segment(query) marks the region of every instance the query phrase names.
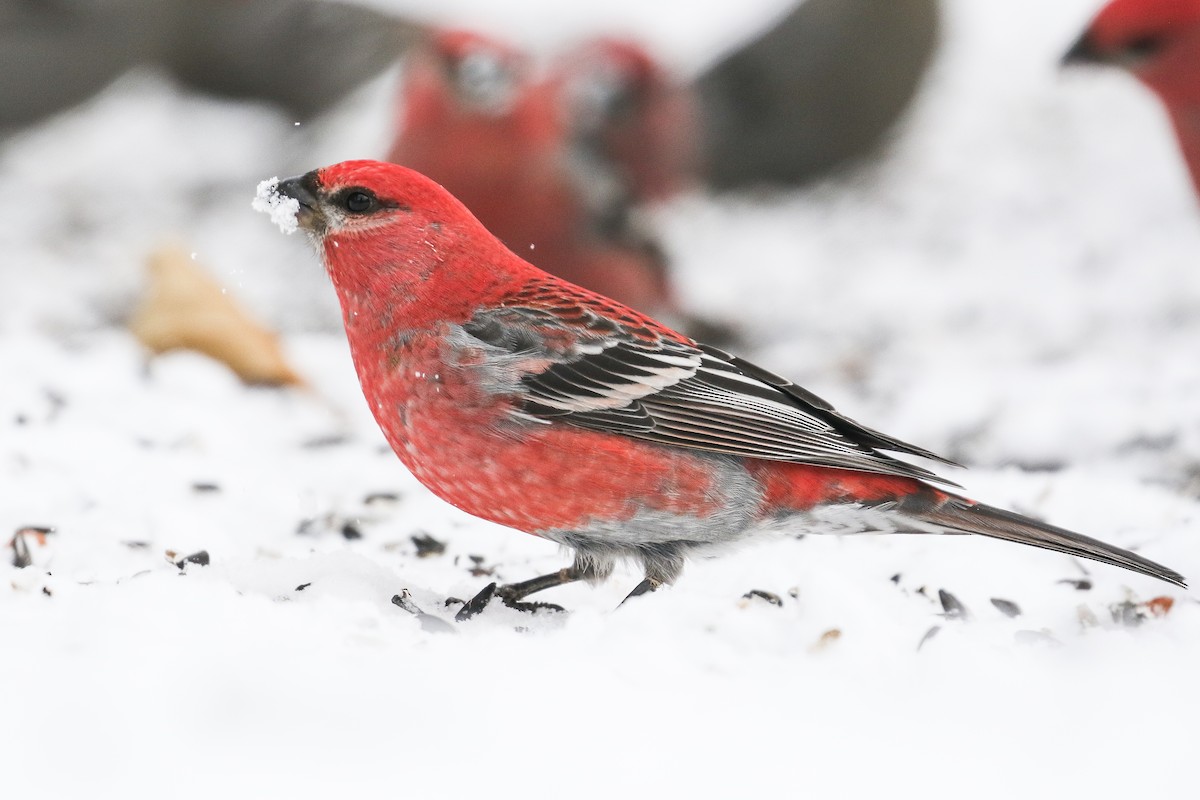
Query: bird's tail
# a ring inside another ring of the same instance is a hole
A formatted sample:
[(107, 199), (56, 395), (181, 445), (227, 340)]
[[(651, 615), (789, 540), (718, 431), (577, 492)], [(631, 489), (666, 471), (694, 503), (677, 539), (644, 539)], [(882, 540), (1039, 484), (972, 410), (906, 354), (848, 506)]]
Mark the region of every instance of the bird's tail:
[(905, 508), (902, 500), (897, 510), (922, 523), (931, 524), (950, 531), (976, 534), (1060, 552), (1120, 567), (1165, 581), (1186, 589), (1185, 577), (1171, 569), (1126, 550), (1083, 535), (1011, 512), (941, 492), (934, 492), (938, 500), (929, 504), (929, 497), (915, 497), (917, 508)]

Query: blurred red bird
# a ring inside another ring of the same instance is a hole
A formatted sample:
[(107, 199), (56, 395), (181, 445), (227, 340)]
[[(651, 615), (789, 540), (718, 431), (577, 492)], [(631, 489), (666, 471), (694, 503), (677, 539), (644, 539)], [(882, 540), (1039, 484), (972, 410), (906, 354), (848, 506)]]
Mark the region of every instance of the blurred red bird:
[(1064, 58), (1067, 63), (1108, 63), (1124, 67), (1158, 95), (1168, 111), (1196, 190), (1200, 194), (1200, 0), (1113, 0), (1101, 10)]
[(505, 245), (552, 273), (634, 305), (669, 314), (676, 309), (661, 252), (646, 238), (611, 234), (594, 210), (595, 184), (572, 165), (564, 117), (555, 88), (537, 77), (528, 59), (512, 47), (482, 35), (461, 31), (444, 31), (431, 36), (427, 46), (412, 54), (406, 63), (398, 133), (386, 160), (415, 169), (439, 182), (463, 202)]
[(677, 81), (642, 47), (633, 41), (603, 36), (578, 46), (561, 57), (550, 82), (561, 96), (575, 157), (593, 176), (607, 171), (606, 179), (591, 182), (620, 188), (613, 202), (628, 205), (669, 198), (697, 178), (699, 133), (693, 96), (687, 86)]
[(635, 42), (607, 37), (588, 42), (561, 57), (557, 70), (570, 112), (575, 148), (589, 155), (588, 162), (603, 165), (621, 182), (629, 198), (638, 203), (662, 199), (691, 183), (718, 191), (741, 190), (761, 185), (798, 186), (875, 155), (917, 92), (938, 40), (938, 0), (803, 0), (761, 32), (722, 57), (689, 82), (672, 73)]
[(692, 552), (741, 540), (760, 527), (833, 521), (856, 530), (975, 533), (1085, 557), (1184, 585), (1180, 574), (1126, 550), (937, 489), (933, 472), (888, 455), (886, 451), (940, 460), (936, 455), (861, 425), (802, 388), (737, 357), (697, 342), (613, 300), (553, 277), (513, 254), (444, 189), (411, 169), (373, 161), (351, 161), (280, 182), (277, 192), (298, 202), (298, 222), (309, 234), (338, 292), (354, 363), (366, 398), (392, 448), (415, 476), (438, 496), (471, 514), (549, 539), (575, 551), (573, 565), (555, 573), (496, 590), (510, 605), (550, 585), (607, 578), (619, 558), (639, 562), (646, 577), (634, 594), (674, 582)]

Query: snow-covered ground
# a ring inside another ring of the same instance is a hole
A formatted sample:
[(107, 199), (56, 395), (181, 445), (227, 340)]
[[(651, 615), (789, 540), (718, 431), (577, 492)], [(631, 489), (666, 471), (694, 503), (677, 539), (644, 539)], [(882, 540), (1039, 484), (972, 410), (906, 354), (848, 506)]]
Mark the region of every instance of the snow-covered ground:
[[(6, 797), (364, 797), (563, 796), (1196, 797), (1195, 718), (1200, 708), (1200, 608), (1195, 594), (1119, 570), (973, 537), (776, 537), (689, 567), (676, 587), (614, 609), (640, 576), (624, 570), (602, 588), (568, 587), (546, 594), (570, 613), (529, 615), (497, 606), (459, 625), (447, 597), (469, 598), (491, 580), (520, 580), (565, 564), (554, 545), (467, 517), (425, 493), (387, 450), (360, 396), (327, 282), (300, 236), (286, 237), (248, 205), (258, 180), (383, 150), (393, 75), (383, 77), (327, 120), (300, 127), (268, 108), (187, 97), (151, 74), (131, 74), (92, 102), (0, 145), (0, 499), (0, 536), (30, 525), (54, 528), (44, 539), (28, 534), (32, 567), (0, 562), (0, 794)], [(971, 465), (953, 477), (973, 495), (1133, 548), (1196, 579), (1200, 565), (1200, 215), (1162, 114), (1148, 93), (1117, 72), (1060, 72), (1056, 60), (1098, 4), (1094, 0), (947, 2), (944, 46), (928, 87), (886, 162), (845, 181), (774, 199), (686, 197), (660, 215), (685, 293), (695, 307), (740, 322), (755, 361), (802, 382), (853, 417)], [(223, 366), (191, 353), (147, 359), (119, 322), (133, 310), (150, 249), (177, 240), (257, 315), (280, 331), (307, 389), (245, 389)], [(778, 0), (718, 6), (617, 0), (559, 21), (561, 4), (542, 0), (482, 12), (483, 24), (538, 48), (597, 24), (641, 32), (687, 71), (749, 27), (730, 8), (764, 20), (786, 4)], [(446, 552), (419, 558), (413, 536), (443, 541)], [(446, 12), (465, 22), (482, 0), (456, 0)], [(939, 589), (958, 598), (970, 618), (945, 614)], [(1164, 617), (1140, 604), (1160, 595), (1176, 600)], [(782, 605), (743, 596), (752, 589), (777, 594)], [(421, 615), (391, 603), (406, 589)], [(1020, 616), (1005, 616), (992, 598), (1018, 604)], [(209, 565), (171, 563), (205, 550)]]

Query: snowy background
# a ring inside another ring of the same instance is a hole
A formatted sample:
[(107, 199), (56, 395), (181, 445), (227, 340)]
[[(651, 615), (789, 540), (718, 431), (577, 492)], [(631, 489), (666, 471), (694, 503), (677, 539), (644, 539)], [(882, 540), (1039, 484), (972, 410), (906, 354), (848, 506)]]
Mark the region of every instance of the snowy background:
[[(1200, 610), (1196, 594), (1113, 568), (972, 537), (776, 537), (689, 567), (675, 587), (613, 610), (640, 577), (627, 569), (601, 588), (568, 587), (537, 597), (563, 604), (569, 614), (531, 616), (497, 606), (461, 625), (446, 598), (469, 598), (491, 580), (521, 580), (566, 564), (554, 545), (464, 516), (423, 491), (388, 451), (363, 403), (340, 330), (333, 292), (301, 237), (286, 237), (248, 205), (258, 180), (385, 150), (396, 73), (384, 75), (326, 118), (301, 126), (266, 107), (196, 98), (145, 72), (129, 74), (92, 101), (0, 144), (0, 536), (31, 525), (54, 529), (30, 544), (32, 567), (0, 560), (0, 759), (5, 797), (642, 796), (1116, 797), (1197, 796), (1196, 715), (1200, 708)], [(1030, 513), (1146, 554), (1194, 579), (1200, 576), (1200, 214), (1160, 107), (1133, 79), (1113, 71), (1059, 71), (1057, 60), (1099, 4), (1093, 0), (947, 1), (942, 48), (927, 85), (885, 160), (844, 180), (777, 197), (685, 197), (659, 214), (688, 303), (742, 326), (747, 356), (827, 397), (852, 417), (970, 465), (950, 476), (980, 500)], [(306, 389), (246, 389), (224, 366), (190, 353), (148, 359), (123, 325), (141, 293), (148, 252), (177, 241), (260, 319), (278, 331)], [(636, 32), (686, 75), (782, 11), (785, 0), (720, 5), (612, 0), (558, 20), (562, 3), (457, 1), (438, 12), (546, 52), (591, 30)], [(414, 535), (444, 541), (445, 553), (418, 558)], [(939, 589), (957, 597), (970, 618), (945, 614)], [(1162, 617), (1145, 604), (1160, 595), (1176, 601)], [(422, 616), (390, 602), (405, 589)], [(782, 605), (743, 596), (752, 589), (777, 594)], [(1021, 615), (1008, 618), (991, 599), (1015, 602)], [(209, 565), (171, 563), (203, 550)], [(375, 4), (420, 13), (418, 2)]]

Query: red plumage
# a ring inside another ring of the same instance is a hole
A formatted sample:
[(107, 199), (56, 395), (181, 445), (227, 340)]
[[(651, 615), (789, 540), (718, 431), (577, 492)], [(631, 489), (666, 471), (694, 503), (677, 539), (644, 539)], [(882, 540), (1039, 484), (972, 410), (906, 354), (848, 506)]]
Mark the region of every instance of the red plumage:
[(386, 160), (418, 170), (446, 187), (509, 248), (551, 273), (633, 305), (665, 313), (676, 310), (662, 255), (650, 241), (605, 230), (590, 197), (597, 183), (577, 169), (570, 143), (570, 132), (557, 81), (540, 79), (525, 55), (500, 41), (464, 31), (443, 31), (407, 57), (396, 135)]
[(887, 451), (932, 458), (937, 456), (849, 420), (813, 394), (742, 359), (694, 341), (623, 305), (549, 275), (513, 254), (457, 201), (431, 180), (398, 165), (360, 161), (336, 165), (280, 183), (280, 192), (300, 202), (299, 221), (316, 243), (339, 295), (352, 354), (365, 395), (388, 441), (407, 467), (434, 493), (469, 513), (559, 542), (575, 551), (575, 565), (555, 576), (507, 587), (508, 601), (568, 579), (605, 577), (619, 557), (641, 561), (649, 587), (674, 581), (691, 551), (736, 541), (767, 525), (810, 522), (830, 511), (853, 512), (874, 530), (976, 533), (1085, 556), (1182, 584), (1179, 574), (1117, 547), (956, 496), (930, 484), (942, 480), (923, 468), (887, 455)]

